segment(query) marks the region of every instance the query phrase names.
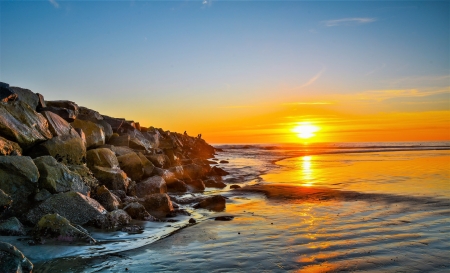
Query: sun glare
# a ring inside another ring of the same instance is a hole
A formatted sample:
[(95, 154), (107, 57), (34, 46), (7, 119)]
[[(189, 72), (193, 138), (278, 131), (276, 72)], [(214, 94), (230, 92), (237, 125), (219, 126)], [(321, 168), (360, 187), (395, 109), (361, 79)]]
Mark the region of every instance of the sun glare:
[(297, 136), (300, 138), (304, 139), (308, 139), (314, 136), (315, 136), (315, 132), (319, 131), (319, 127), (315, 126), (308, 122), (303, 122), (299, 124), (301, 125), (296, 126), (293, 130), (293, 132), (297, 133)]

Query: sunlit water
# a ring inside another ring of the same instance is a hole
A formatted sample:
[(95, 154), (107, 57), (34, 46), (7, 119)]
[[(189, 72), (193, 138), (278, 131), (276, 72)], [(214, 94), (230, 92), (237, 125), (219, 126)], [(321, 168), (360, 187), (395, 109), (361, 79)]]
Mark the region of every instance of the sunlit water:
[[(450, 154), (447, 143), (432, 144), (435, 148), (395, 143), (378, 147), (372, 145), (331, 148), (282, 148), (254, 146), (226, 146), (224, 152), (219, 153), (218, 158), (231, 161), (221, 166), (232, 174), (224, 178), (227, 183), (264, 189), (269, 199), (259, 191), (209, 190), (209, 194), (220, 193), (228, 197), (226, 212), (216, 214), (202, 210), (192, 211), (199, 224), (187, 227), (187, 217), (180, 217), (178, 223), (146, 223), (146, 233), (139, 235), (128, 235), (120, 232), (110, 233), (93, 232), (93, 236), (101, 241), (98, 246), (78, 247), (67, 248), (68, 254), (56, 254), (57, 248), (50, 246), (43, 248), (23, 245), (25, 254), (37, 265), (36, 272), (125, 272), (190, 272), (345, 272), (349, 271), (370, 272), (450, 272)], [(216, 221), (210, 218), (215, 215), (235, 215), (234, 220), (226, 222)]]

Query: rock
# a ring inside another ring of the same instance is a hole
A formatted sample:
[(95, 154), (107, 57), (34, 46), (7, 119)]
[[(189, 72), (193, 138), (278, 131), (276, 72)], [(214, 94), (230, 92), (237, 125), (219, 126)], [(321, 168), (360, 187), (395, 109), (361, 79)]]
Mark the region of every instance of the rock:
[(225, 182), (214, 180), (216, 179), (208, 179), (204, 181), (204, 183), (206, 187), (220, 188), (224, 188), (228, 185), (224, 183)]
[(242, 187), (238, 185), (237, 185), (232, 185), (231, 184), (230, 189), (237, 189)]
[(229, 161), (225, 160), (221, 160), (218, 162), (224, 164), (225, 163), (229, 163)]
[(141, 204), (137, 202), (132, 202), (124, 207), (123, 210), (127, 212), (133, 219), (142, 220), (146, 220), (150, 215), (146, 210), (144, 206)]
[(221, 216), (213, 218), (216, 220), (214, 221), (230, 221), (234, 219), (234, 216)]
[(201, 208), (210, 210), (215, 211), (222, 211), (225, 209), (226, 199), (222, 196), (218, 195), (214, 195), (214, 196), (207, 197), (207, 198), (195, 205), (194, 204), (194, 208)]
[(153, 175), (157, 175), (163, 177), (164, 179), (168, 185), (172, 183), (172, 182), (177, 180), (176, 175), (170, 171), (169, 170), (165, 170), (157, 167), (155, 167), (153, 171)]
[(183, 168), (185, 176), (189, 177), (192, 179), (197, 179), (202, 178), (205, 174), (203, 167), (196, 164), (190, 164), (188, 165), (184, 165)]
[(108, 144), (116, 146), (124, 146), (129, 147), (130, 136), (125, 134), (126, 135), (118, 136), (114, 136), (114, 135), (108, 140)]
[[(135, 225), (131, 225), (133, 226), (127, 226), (121, 229), (121, 231), (126, 232), (129, 234), (139, 234), (143, 232), (143, 228), (139, 226)], [(128, 268), (124, 269), (127, 270), (128, 270)]]
[(186, 176), (184, 171), (183, 166), (173, 166), (175, 167), (171, 167), (167, 170), (169, 171), (175, 175), (176, 179), (183, 179), (187, 177), (189, 178), (191, 177)]
[(10, 87), (18, 96), (17, 100), (18, 100), (22, 101), (26, 103), (34, 110), (36, 110), (39, 102), (39, 96), (33, 92), (31, 90), (18, 87)]
[(35, 227), (33, 231), (33, 235), (35, 240), (42, 243), (50, 241), (71, 242), (79, 241), (93, 243), (97, 242), (93, 238), (82, 229), (80, 229), (72, 225), (69, 220), (56, 213), (54, 214), (48, 214), (43, 216), (38, 222)]
[(85, 185), (93, 189), (97, 188), (99, 186), (99, 182), (97, 178), (95, 178), (92, 172), (87, 166), (83, 165), (68, 165), (69, 170), (78, 173), (81, 177)]
[(9, 210), (14, 215), (20, 215), (27, 211), (30, 205), (28, 199), (30, 195), (34, 194), (37, 188), (37, 184), (39, 177), (38, 169), (31, 158), (27, 156), (0, 156), (0, 189), (4, 191), (13, 201)]
[(53, 136), (61, 136), (66, 135), (71, 133), (70, 131), (73, 129), (71, 125), (65, 120), (56, 114), (52, 112), (48, 111), (41, 111), (40, 113), (45, 117), (48, 122), (48, 125), (49, 129)]
[[(122, 146), (116, 146), (110, 145), (109, 148), (110, 149), (114, 152), (116, 156), (120, 156), (125, 155), (130, 153), (134, 153), (134, 150), (128, 147)], [(101, 147), (105, 147), (107, 145), (105, 145)]]
[(136, 138), (131, 138), (129, 142), (129, 147), (133, 149), (142, 150), (147, 150), (147, 146), (140, 140)]
[(125, 226), (129, 224), (131, 220), (131, 217), (125, 211), (121, 209), (117, 209), (108, 213), (104, 216), (103, 217), (99, 217), (95, 223), (95, 224), (98, 228), (107, 229), (113, 229)]
[(40, 109), (41, 111), (41, 109), (46, 107), (46, 105), (43, 95), (42, 95), (38, 93), (35, 94), (38, 96), (38, 104), (36, 109), (39, 111)]
[(18, 97), (18, 96), (9, 86), (9, 84), (3, 83), (1, 83), (0, 88), (0, 102), (2, 102), (15, 101)]
[(28, 222), (35, 224), (45, 215), (57, 213), (66, 218), (72, 223), (82, 225), (94, 220), (98, 217), (100, 217), (106, 213), (106, 209), (95, 200), (76, 192), (67, 192), (53, 195), (38, 206), (30, 211), (26, 216)]
[(41, 110), (47, 110), (52, 112), (60, 116), (64, 119), (69, 122), (73, 122), (76, 119), (79, 112), (78, 105), (71, 101), (68, 101), (61, 100), (57, 101), (45, 101), (46, 107)]
[(151, 215), (157, 218), (162, 218), (166, 217), (167, 214), (173, 210), (172, 204), (168, 195), (164, 193), (157, 193), (155, 194), (151, 194), (144, 197), (140, 202)]
[(82, 129), (86, 136), (86, 143), (88, 149), (90, 148), (94, 148), (105, 144), (105, 135), (102, 127), (92, 122), (76, 119), (75, 121), (70, 124), (75, 128), (77, 128)]
[(0, 190), (0, 216), (1, 216), (3, 212), (9, 208), (13, 201), (14, 200), (1, 189)]
[(112, 194), (104, 185), (97, 188), (93, 196), (93, 198), (97, 200), (105, 209), (109, 211), (113, 211), (119, 208), (121, 201), (120, 199), (113, 194)]
[(24, 256), (22, 252), (12, 245), (8, 243), (0, 242), (0, 272), (11, 273), (9, 272), (20, 273), (32, 273), (33, 268), (33, 264)]
[(18, 156), (22, 155), (22, 148), (16, 143), (8, 140), (0, 136), (0, 156), (11, 155), (18, 155)]
[(150, 129), (143, 133), (143, 135), (149, 142), (149, 147), (155, 149), (159, 147), (159, 141), (161, 136), (158, 130), (152, 129)]
[(96, 148), (98, 149), (93, 149), (88, 151), (86, 155), (86, 161), (87, 165), (91, 170), (95, 167), (100, 167), (115, 168), (119, 167), (119, 163), (116, 156), (115, 156), (114, 152), (109, 149), (105, 148)]
[[(187, 216), (191, 216), (191, 214), (187, 211), (183, 209), (175, 209), (166, 215), (166, 217), (175, 217), (179, 215)], [(175, 208), (174, 204), (173, 203), (174, 208)]]
[(157, 154), (153, 155), (146, 155), (146, 158), (154, 164), (154, 166), (161, 168), (167, 167), (170, 164), (170, 160), (169, 159), (166, 155), (162, 154)]
[(34, 201), (39, 202), (43, 201), (47, 199), (52, 195), (48, 190), (44, 189), (40, 189), (39, 192), (36, 193), (34, 197)]
[(103, 119), (103, 118), (97, 111), (84, 107), (79, 107), (79, 112), (77, 118), (78, 119), (83, 120), (90, 121), (102, 127), (103, 130), (105, 134), (105, 140), (107, 140), (112, 136), (113, 132), (111, 125)]
[(188, 190), (188, 188), (184, 181), (182, 181), (177, 179), (168, 184), (167, 183), (167, 188), (168, 192), (175, 192), (173, 193), (181, 192), (179, 193), (187, 192)]
[(117, 157), (120, 167), (127, 175), (129, 177), (133, 180), (136, 181), (140, 181), (144, 175), (144, 171), (142, 162), (139, 156), (135, 153), (131, 153)]
[(190, 190), (194, 192), (203, 191), (206, 189), (205, 185), (202, 180), (198, 179), (194, 180), (190, 180), (186, 179), (185, 182)]
[(136, 195), (136, 185), (137, 185), (135, 181), (130, 181), (127, 189), (127, 195), (130, 196), (131, 196), (135, 197)]
[(123, 123), (126, 121), (123, 119), (110, 117), (108, 116), (102, 115), (103, 119), (104, 120), (112, 127), (113, 131), (114, 132), (118, 132), (119, 128), (121, 128)]
[(216, 166), (212, 167), (214, 168), (211, 168), (210, 174), (213, 175), (224, 176), (229, 174), (230, 173), (226, 171), (221, 168), (220, 168)]
[(52, 135), (48, 128), (47, 120), (40, 114), (35, 111), (27, 104), (20, 101), (9, 103), (0, 103), (0, 135), (5, 138), (17, 143), (25, 150), (38, 143), (46, 140), (52, 138)]
[(112, 193), (121, 200), (123, 200), (127, 198), (126, 193), (124, 191), (120, 190), (110, 190), (111, 194)]
[(151, 161), (150, 161), (141, 153), (137, 153), (137, 154), (139, 157), (143, 166), (144, 174), (143, 173), (143, 178), (150, 177), (152, 174), (155, 167)]
[(101, 185), (105, 185), (108, 189), (113, 190), (121, 190), (126, 192), (129, 184), (130, 183), (128, 178), (126, 174), (121, 169), (117, 168), (97, 167), (93, 167), (92, 171), (94, 175), (98, 180), (100, 184)]
[(70, 191), (74, 191), (79, 192), (85, 195), (88, 195), (90, 188), (85, 185), (81, 177), (78, 173), (70, 171), (69, 168), (62, 164), (57, 162), (56, 159), (50, 156), (43, 156), (37, 158), (33, 160), (39, 171), (40, 175), (38, 183), (40, 189), (45, 189), (52, 193), (57, 193)]
[(4, 221), (0, 221), (0, 235), (5, 236), (17, 236), (26, 235), (26, 233), (24, 227), (20, 221), (15, 217), (12, 217)]
[(158, 176), (153, 176), (144, 180), (136, 185), (136, 196), (141, 197), (143, 197), (150, 194), (157, 193), (167, 193), (167, 188), (165, 180), (162, 177)]
[(195, 224), (196, 222), (197, 221), (193, 218), (190, 218), (189, 221), (190, 224)]

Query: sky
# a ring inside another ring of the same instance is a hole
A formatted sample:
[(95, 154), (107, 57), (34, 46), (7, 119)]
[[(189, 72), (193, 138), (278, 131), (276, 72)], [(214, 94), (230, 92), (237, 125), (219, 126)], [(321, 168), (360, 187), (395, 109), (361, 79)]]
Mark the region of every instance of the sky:
[(196, 135), (200, 133), (209, 143), (269, 143), (302, 142), (293, 129), (300, 124), (311, 124), (319, 128), (310, 142), (425, 141), (450, 140), (450, 5), (448, 1), (212, 1), (0, 1), (0, 81), (41, 93), (48, 100), (70, 100), (106, 115), (137, 121), (143, 126), (151, 126)]

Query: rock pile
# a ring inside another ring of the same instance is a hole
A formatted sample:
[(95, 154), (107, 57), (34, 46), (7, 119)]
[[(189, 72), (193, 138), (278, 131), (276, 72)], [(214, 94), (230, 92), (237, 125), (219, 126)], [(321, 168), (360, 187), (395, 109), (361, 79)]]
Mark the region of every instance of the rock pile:
[[(202, 191), (207, 187), (225, 187), (221, 176), (227, 173), (217, 167), (211, 168), (208, 159), (214, 157), (215, 149), (199, 136), (193, 137), (152, 127), (146, 128), (136, 122), (104, 115), (70, 101), (45, 101), (43, 96), (29, 90), (0, 83), (0, 225), (2, 234), (12, 235), (23, 234), (23, 225), (33, 230), (36, 242), (69, 241), (77, 240), (95, 242), (80, 225), (90, 225), (105, 229), (120, 228), (127, 225), (132, 218), (143, 220), (162, 220), (175, 211), (169, 194), (190, 191)], [(204, 201), (195, 207), (219, 210), (225, 207), (224, 198), (215, 197)], [(19, 257), (21, 253), (6, 245), (0, 251), (0, 257)], [(28, 270), (31, 265), (22, 261), (22, 270)]]

